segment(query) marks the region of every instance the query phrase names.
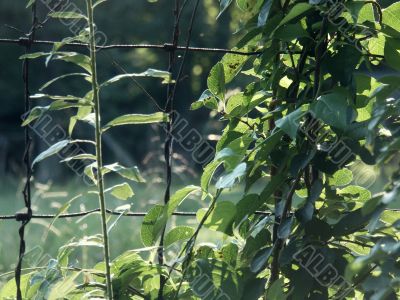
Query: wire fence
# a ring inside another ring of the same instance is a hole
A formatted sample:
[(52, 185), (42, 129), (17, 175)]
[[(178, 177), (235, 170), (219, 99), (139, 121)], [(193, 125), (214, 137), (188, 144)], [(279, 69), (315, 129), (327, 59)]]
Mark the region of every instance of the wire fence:
[[(172, 172), (173, 146), (173, 137), (171, 133), (173, 119), (172, 114), (174, 107), (173, 102), (185, 61), (186, 53), (191, 52), (195, 52), (227, 54), (227, 53), (248, 56), (254, 56), (261, 55), (262, 51), (253, 51), (249, 52), (238, 50), (234, 50), (218, 48), (212, 48), (196, 47), (190, 46), (191, 35), (194, 23), (199, 0), (196, 0), (189, 24), (186, 41), (184, 46), (178, 45), (179, 39), (181, 11), (188, 1), (175, 0), (174, 5), (174, 17), (175, 21), (171, 43), (157, 44), (114, 44), (97, 46), (97, 50), (122, 49), (150, 49), (167, 51), (168, 57), (168, 72), (176, 74), (176, 80), (172, 83), (167, 85), (167, 91), (165, 111), (171, 115), (171, 120), (167, 125), (167, 132), (164, 147), (164, 152), (166, 164), (166, 188), (164, 196), (164, 203), (167, 204), (170, 198), (170, 191), (172, 179), (171, 172)], [(17, 265), (15, 269), (15, 278), (17, 289), (17, 299), (22, 300), (21, 289), (21, 275), (23, 259), (26, 247), (25, 240), (25, 229), (31, 219), (46, 219), (82, 217), (100, 212), (100, 208), (80, 212), (57, 214), (45, 214), (33, 213), (31, 205), (31, 179), (32, 175), (30, 151), (31, 149), (31, 139), (29, 126), (26, 126), (24, 133), (25, 137), (24, 164), (26, 173), (25, 184), (23, 192), (23, 198), (25, 206), (25, 212), (8, 215), (0, 215), (0, 220), (12, 220), (21, 222), (19, 230), (19, 241), (20, 245)], [(34, 39), (38, 22), (37, 13), (37, 3), (33, 2), (31, 9), (31, 15), (32, 19), (30, 31), (24, 36), (16, 39), (4, 38), (0, 38), (0, 44), (14, 44), (25, 48), (25, 52), (29, 53), (32, 47), (36, 45), (47, 45), (52, 46), (59, 41), (41, 40)], [(24, 59), (22, 63), (23, 65), (23, 75), (24, 97), (25, 113), (30, 112), (29, 59)], [(146, 216), (147, 212), (124, 212), (107, 209), (107, 214), (129, 217), (142, 217)], [(185, 217), (195, 217), (197, 212), (187, 212), (180, 211), (172, 213), (174, 216)], [(176, 59), (176, 51), (183, 51), (184, 53), (179, 68), (175, 71)], [(78, 48), (89, 47), (87, 43), (71, 42), (63, 45)], [(161, 240), (158, 256), (161, 264), (163, 263), (163, 240)], [(273, 212), (265, 211), (255, 211), (255, 215), (271, 216), (275, 214)], [(165, 278), (161, 278), (161, 284), (165, 282)], [(162, 294), (162, 285), (160, 289), (160, 294)]]
[[(244, 51), (219, 48), (197, 47), (190, 46), (191, 35), (195, 20), (197, 10), (200, 1), (196, 0), (189, 24), (186, 41), (184, 46), (178, 45), (180, 34), (180, 24), (182, 11), (188, 2), (188, 0), (184, 0), (183, 3), (179, 0), (175, 0), (174, 5), (174, 25), (171, 43), (155, 44), (115, 44), (96, 46), (97, 50), (124, 49), (152, 49), (165, 51), (168, 55), (168, 71), (174, 74), (176, 62), (176, 51), (183, 51), (183, 58), (179, 67), (176, 72), (176, 80), (172, 83), (167, 85), (167, 94), (165, 107), (165, 111), (170, 114), (171, 120), (167, 125), (167, 130), (164, 148), (164, 153), (166, 164), (166, 188), (164, 196), (164, 203), (167, 204), (170, 198), (170, 191), (172, 180), (173, 138), (172, 133), (174, 101), (175, 96), (180, 77), (181, 77), (187, 52), (195, 52), (244, 55), (245, 56), (253, 56), (262, 54), (261, 50), (248, 52)], [(101, 212), (100, 208), (84, 211), (72, 213), (52, 214), (47, 214), (33, 213), (31, 203), (31, 180), (32, 176), (31, 159), (31, 134), (29, 126), (26, 126), (24, 132), (25, 138), (24, 155), (23, 159), (26, 173), (25, 184), (23, 191), (23, 196), (25, 207), (25, 211), (10, 215), (0, 215), (0, 220), (13, 220), (21, 223), (19, 230), (19, 249), (18, 262), (15, 269), (15, 279), (17, 290), (17, 299), (22, 300), (21, 283), (22, 268), (23, 260), (26, 248), (25, 237), (25, 229), (31, 219), (41, 219), (70, 218), (81, 217)], [(38, 45), (44, 45), (53, 46), (59, 41), (43, 40), (34, 39), (38, 24), (41, 28), (48, 18), (43, 22), (38, 22), (37, 11), (37, 4), (35, 1), (31, 7), (31, 29), (25, 36), (18, 38), (0, 38), (0, 44), (17, 45), (25, 48), (25, 53), (29, 53), (33, 46)], [(29, 59), (23, 59), (23, 69), (24, 103), (26, 114), (31, 110), (30, 101)], [(107, 209), (106, 214), (130, 217), (142, 217), (146, 216), (147, 212), (124, 212)], [(76, 48), (87, 48), (89, 44), (78, 42), (64, 43), (64, 46)], [(187, 212), (180, 211), (172, 213), (174, 216), (185, 217), (195, 217), (197, 212)], [(163, 262), (163, 239), (161, 239), (158, 256), (161, 264)], [(273, 215), (273, 212), (262, 211), (258, 211), (254, 214), (261, 215)], [(162, 294), (162, 283), (165, 282), (165, 278), (160, 278), (161, 282), (160, 294)]]

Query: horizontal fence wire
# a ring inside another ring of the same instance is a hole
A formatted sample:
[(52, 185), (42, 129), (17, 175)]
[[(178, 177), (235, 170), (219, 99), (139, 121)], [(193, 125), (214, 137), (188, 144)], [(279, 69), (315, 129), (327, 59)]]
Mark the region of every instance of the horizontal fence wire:
[[(95, 213), (100, 212), (100, 208), (90, 210), (81, 212), (60, 214), (32, 214), (30, 219), (45, 219), (64, 218), (83, 217)], [(114, 215), (132, 217), (143, 217), (147, 215), (147, 212), (128, 212), (118, 211), (107, 209), (107, 214)], [(26, 214), (21, 213), (21, 214), (18, 213), (13, 215), (0, 215), (0, 220), (15, 220), (20, 221), (24, 219)], [(196, 217), (196, 212), (185, 212), (179, 211), (174, 213), (171, 215), (178, 216)], [(264, 216), (274, 215), (274, 213), (265, 211), (257, 211), (253, 214), (260, 215), (266, 215)]]
[[(238, 50), (234, 50), (218, 48), (199, 47), (185, 46), (174, 45), (169, 43), (165, 43), (163, 44), (116, 44), (100, 46), (95, 46), (98, 50), (121, 49), (156, 49), (168, 51), (177, 50), (184, 50), (194, 52), (224, 53), (224, 54), (228, 53), (247, 56), (258, 55), (263, 53), (260, 51), (255, 51), (247, 52)], [(26, 38), (11, 39), (5, 38), (0, 38), (0, 43), (13, 44), (24, 46), (28, 43), (30, 43), (33, 45), (53, 45), (60, 42), (55, 41), (41, 40), (36, 40), (30, 41)], [(88, 47), (89, 45), (85, 43), (73, 42), (63, 44), (66, 46), (79, 47)]]
[[(55, 214), (32, 214), (30, 219), (45, 219), (64, 218), (83, 217), (95, 213), (100, 212), (99, 208), (94, 209), (75, 213)], [(147, 212), (128, 212), (118, 211), (107, 209), (106, 212), (110, 215), (114, 215), (130, 217), (143, 217), (147, 215)], [(17, 213), (13, 215), (0, 215), (0, 220), (15, 220), (20, 221), (24, 219), (26, 215), (25, 213)], [(171, 214), (175, 216), (194, 217), (198, 214), (195, 212), (188, 212), (178, 211)], [(256, 215), (271, 216), (276, 215), (272, 212), (266, 211), (257, 211), (252, 214)], [(385, 211), (389, 211), (400, 212), (400, 209), (385, 209)], [(291, 214), (295, 214), (292, 211)]]

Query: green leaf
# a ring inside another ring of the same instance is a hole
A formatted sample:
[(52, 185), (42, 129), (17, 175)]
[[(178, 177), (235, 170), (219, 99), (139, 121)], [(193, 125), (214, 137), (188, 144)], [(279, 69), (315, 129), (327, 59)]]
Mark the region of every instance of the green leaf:
[(152, 246), (154, 245), (157, 240), (158, 237), (154, 234), (154, 227), (158, 219), (162, 216), (164, 209), (165, 208), (161, 205), (154, 205), (148, 212), (144, 218), (142, 223), (141, 230), (141, 238), (143, 245), (147, 247)]
[(60, 161), (63, 162), (68, 162), (72, 160), (92, 160), (96, 161), (96, 156), (92, 154), (83, 153), (81, 154), (75, 155), (62, 160)]
[(34, 52), (36, 53), (31, 53), (25, 54), (19, 57), (19, 59), (33, 59), (44, 56), (47, 56), (51, 53), (47, 52)]
[(268, 19), (270, 10), (273, 2), (273, 0), (266, 0), (261, 8), (260, 12), (258, 16), (257, 26), (264, 26), (266, 23)]
[(382, 20), (383, 24), (385, 24), (400, 32), (400, 24), (399, 20), (400, 12), (400, 2), (395, 2), (388, 7), (382, 10)]
[(197, 259), (190, 266), (187, 273), (189, 284), (195, 295), (205, 295), (206, 290), (207, 299), (242, 299), (243, 287), (243, 279), (238, 271), (231, 267), (223, 261), (214, 259)]
[(341, 218), (339, 222), (333, 226), (332, 231), (333, 236), (341, 236), (348, 235), (360, 230), (366, 226), (368, 222), (374, 214), (374, 212), (380, 210), (378, 206), (372, 213), (364, 214), (362, 209), (358, 209), (349, 213), (342, 218)]
[(283, 41), (285, 41), (289, 42), (295, 39), (307, 37), (308, 38), (310, 38), (310, 36), (306, 30), (304, 29), (300, 23), (295, 23), (297, 24), (287, 24), (278, 28), (274, 33), (274, 37)]
[(384, 55), (386, 63), (392, 68), (398, 71), (400, 70), (400, 39), (388, 38), (386, 38), (386, 42), (384, 48)]
[(158, 236), (161, 232), (161, 231), (167, 223), (169, 218), (171, 217), (173, 213), (176, 209), (187, 197), (193, 193), (200, 191), (201, 191), (201, 188), (197, 186), (191, 185), (189, 185), (175, 192), (171, 197), (169, 201), (164, 207), (162, 217), (159, 219), (154, 227), (154, 235), (158, 237)]
[(36, 157), (32, 163), (32, 167), (37, 163), (59, 152), (64, 148), (70, 143), (70, 140), (62, 140), (53, 145), (46, 150), (41, 153)]
[(337, 191), (338, 195), (343, 195), (349, 197), (351, 197), (354, 201), (365, 202), (370, 199), (371, 199), (371, 192), (365, 188), (364, 188), (360, 186), (350, 185), (338, 190)]
[[(221, 62), (223, 66), (224, 76), (224, 83), (226, 84), (232, 81), (240, 71), (241, 70), (243, 66), (249, 58), (249, 56), (235, 54), (231, 53), (226, 53), (228, 54), (225, 54), (220, 62)], [(246, 51), (246, 49), (238, 49), (234, 48), (233, 50), (241, 51), (240, 50)]]
[(288, 238), (291, 232), (291, 227), (293, 222), (293, 218), (289, 217), (291, 218), (287, 218), (284, 220), (282, 222), (279, 226), (278, 229), (278, 236), (280, 239), (284, 239)]
[(66, 62), (70, 62), (84, 69), (90, 74), (91, 74), (91, 63), (90, 57), (89, 57), (85, 55), (74, 52), (57, 52), (53, 57), (53, 59), (57, 60), (61, 60)]
[(35, 120), (41, 117), (43, 114), (44, 113), (49, 110), (50, 106), (35, 106), (30, 112), (27, 118), (23, 121), (22, 126), (25, 126), (29, 124)]
[(219, 61), (211, 70), (209, 75), (207, 79), (207, 84), (208, 88), (211, 92), (213, 94), (223, 101), (224, 100), (225, 90), (225, 85), (224, 68), (223, 64)]
[(52, 288), (49, 294), (47, 299), (50, 300), (54, 300), (66, 298), (66, 296), (70, 293), (75, 290), (75, 281), (81, 274), (81, 272), (76, 272), (76, 273), (65, 278), (61, 281), (56, 283)]
[[(236, 206), (232, 202), (226, 201), (222, 201), (216, 203), (215, 207), (203, 225), (212, 230), (222, 232), (229, 235), (232, 235), (232, 226), (236, 213)], [(196, 217), (199, 222), (205, 215), (208, 209), (204, 208), (197, 211)]]
[(312, 220), (314, 214), (315, 206), (315, 201), (318, 200), (323, 190), (323, 185), (322, 181), (319, 179), (312, 184), (310, 192), (310, 195), (308, 195), (305, 205), (300, 209), (296, 212), (296, 216), (301, 222), (306, 223)]
[(158, 113), (148, 114), (131, 114), (120, 116), (106, 124), (103, 128), (103, 133), (107, 130), (112, 127), (124, 125), (148, 124), (157, 123), (168, 122), (168, 114), (160, 112), (156, 112)]
[(95, 8), (102, 3), (106, 2), (108, 0), (97, 0), (93, 5), (93, 10)]
[(40, 86), (39, 91), (41, 91), (48, 87), (55, 82), (62, 79), (69, 77), (77, 76), (81, 76), (90, 78), (90, 74), (84, 73), (72, 73), (68, 74), (65, 74), (61, 76), (55, 78), (49, 81), (41, 87)]
[(126, 200), (134, 195), (134, 193), (132, 189), (128, 183), (124, 183), (116, 185), (105, 190), (105, 192), (109, 192), (115, 197), (121, 200)]
[(217, 110), (218, 108), (218, 102), (214, 95), (208, 90), (208, 89), (204, 91), (198, 100), (192, 103), (190, 109), (192, 110), (196, 110), (204, 106), (210, 109), (214, 109)]
[[(17, 292), (16, 283), (14, 278), (11, 279), (11, 280), (7, 282), (4, 286), (2, 286), (0, 293), (0, 299), (16, 299), (16, 296), (15, 298)], [(23, 274), (21, 277), (21, 284), (20, 284), (22, 295), (24, 298), (30, 286), (30, 280), (33, 274), (34, 273), (30, 273), (28, 274)]]
[(321, 120), (332, 127), (337, 128), (343, 131), (346, 131), (348, 125), (350, 124), (351, 118), (353, 116), (351, 108), (348, 104), (347, 99), (345, 96), (339, 93), (333, 93), (320, 96), (316, 103), (312, 104), (311, 109), (314, 114), (316, 118)]
[(171, 77), (171, 73), (165, 71), (153, 69), (149, 69), (141, 73), (128, 73), (115, 76), (108, 80), (102, 84), (101, 83), (101, 87), (104, 87), (116, 82), (120, 81), (121, 79), (137, 77), (152, 77), (159, 78), (163, 79), (162, 83), (170, 83), (172, 82)]
[(92, 107), (93, 105), (93, 104), (88, 102), (85, 100), (81, 100), (73, 102), (69, 102), (62, 100), (57, 100), (55, 101), (54, 101), (50, 104), (49, 109), (50, 111), (61, 110), (71, 108), (88, 107)]
[(221, 15), (229, 6), (232, 2), (232, 0), (219, 0), (220, 4), (220, 11), (218, 15), (217, 16), (217, 20)]
[(238, 165), (237, 165), (233, 171), (225, 175), (221, 176), (218, 180), (216, 184), (216, 188), (218, 189), (231, 188), (234, 184), (236, 180), (246, 174), (246, 163), (242, 163)]
[(77, 199), (83, 196), (81, 195), (83, 194), (79, 194), (68, 201), (61, 206), (58, 211), (56, 215), (53, 219), (50, 225), (49, 225), (47, 233), (49, 233), (48, 232), (54, 224), (57, 219), (58, 219), (60, 215), (66, 212), (70, 207), (73, 202)]
[(276, 125), (279, 129), (280, 128), (294, 140), (296, 140), (298, 128), (299, 128), (300, 122), (305, 115), (306, 113), (306, 108), (307, 107), (303, 106), (288, 114), (282, 118), (276, 121)]
[[(30, 97), (31, 99), (35, 99), (50, 98), (48, 99), (59, 101), (59, 100), (66, 101), (79, 101), (86, 100), (88, 99), (78, 97), (71, 95), (60, 95), (62, 96), (56, 95), (51, 95), (40, 93), (39, 93), (31, 96)], [(88, 101), (86, 102), (90, 102), (92, 101)]]
[(86, 19), (87, 21), (87, 17), (79, 13), (72, 11), (55, 11), (57, 12), (52, 12), (48, 14), (50, 17), (64, 19)]
[(251, 264), (250, 268), (252, 272), (257, 273), (264, 269), (266, 267), (268, 260), (272, 253), (273, 249), (273, 247), (267, 247), (257, 252), (251, 263)]
[(352, 171), (346, 168), (339, 170), (333, 174), (332, 178), (329, 178), (329, 183), (330, 185), (339, 186), (344, 186), (350, 184), (353, 179), (353, 175)]
[(141, 183), (147, 182), (146, 181), (142, 176), (137, 166), (129, 167), (131, 168), (125, 167), (123, 166), (118, 163), (114, 163), (112, 164), (103, 166), (103, 174), (106, 174), (110, 172), (114, 172), (127, 179)]
[(226, 114), (230, 117), (238, 117), (245, 113), (245, 109), (247, 108), (248, 103), (248, 99), (243, 93), (239, 93), (234, 95), (229, 98), (226, 104), (225, 109)]
[(175, 210), (187, 197), (193, 193), (200, 191), (201, 189), (200, 187), (192, 185), (189, 185), (175, 192), (171, 197), (169, 201), (166, 205), (165, 207), (165, 211), (166, 215), (171, 216), (172, 214)]
[(164, 246), (167, 247), (178, 241), (189, 239), (194, 233), (194, 229), (192, 227), (186, 226), (179, 226), (174, 228), (166, 234), (164, 242)]
[(217, 169), (222, 163), (222, 161), (215, 160), (207, 165), (204, 169), (201, 178), (201, 186), (203, 190), (203, 191), (208, 192), (210, 183), (214, 174)]
[[(145, 246), (153, 245), (160, 235), (162, 230), (167, 224), (168, 220), (176, 209), (189, 195), (193, 193), (201, 190), (201, 188), (196, 186), (191, 185), (183, 188), (174, 193), (171, 197), (168, 203), (164, 206), (157, 206), (153, 207), (154, 211), (153, 210), (147, 214), (144, 221), (142, 225), (142, 240)], [(145, 240), (143, 240), (143, 233), (145, 236)]]
[(31, 7), (35, 2), (36, 4), (36, 0), (29, 0), (26, 6), (26, 8), (27, 8)]
[(283, 291), (284, 291), (283, 284), (284, 286), (284, 279), (282, 278), (280, 278), (274, 282), (273, 283), (268, 290), (267, 295), (267, 299), (270, 300), (285, 300), (286, 298), (286, 296)]
[(293, 21), (298, 18), (301, 17), (307, 13), (312, 9), (313, 9), (312, 5), (311, 5), (307, 3), (297, 3), (282, 20), (278, 25), (277, 27), (279, 27), (289, 22)]
[(101, 235), (95, 235), (93, 236), (86, 236), (77, 242), (71, 242), (62, 246), (60, 249), (70, 248), (85, 247), (97, 247), (102, 248), (104, 247), (103, 240)]

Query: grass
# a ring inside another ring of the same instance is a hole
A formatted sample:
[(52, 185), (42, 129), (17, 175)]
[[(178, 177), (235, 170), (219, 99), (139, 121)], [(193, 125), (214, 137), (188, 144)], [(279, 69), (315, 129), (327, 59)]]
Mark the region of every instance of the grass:
[[(56, 258), (58, 249), (73, 239), (77, 240), (101, 233), (100, 213), (94, 213), (87, 216), (76, 218), (64, 218), (55, 220), (49, 219), (32, 219), (26, 229), (25, 234), (27, 247), (24, 268), (32, 268), (44, 266), (52, 258)], [(64, 204), (78, 195), (83, 195), (73, 201), (67, 212), (77, 212), (98, 208), (97, 194), (86, 192), (93, 189), (76, 180), (74, 180), (64, 185), (47, 183), (47, 184), (33, 183), (32, 204), (34, 213), (51, 214), (59, 213)], [(108, 216), (108, 224), (110, 232), (111, 258), (113, 258), (127, 250), (136, 249), (143, 247), (140, 237), (140, 228), (143, 217)], [(12, 278), (18, 254), (19, 240), (18, 232), (19, 224), (14, 220), (0, 220), (0, 235), (2, 239), (0, 247), (0, 283)], [(107, 207), (111, 209), (130, 205), (130, 211), (144, 212), (157, 203), (162, 203), (164, 187), (162, 183), (131, 184), (135, 194), (130, 200), (122, 201), (107, 195)], [(0, 186), (2, 193), (0, 197), (0, 215), (13, 214), (17, 211), (23, 209), (22, 184), (14, 180), (7, 179), (1, 181)], [(74, 253), (72, 264), (82, 267), (92, 267), (98, 262), (102, 260), (103, 254), (102, 248), (96, 247), (82, 247)], [(183, 203), (178, 210), (185, 211), (196, 211), (200, 208), (206, 206), (208, 202), (192, 199)], [(173, 217), (169, 226), (182, 225), (197, 225), (196, 219), (192, 217)], [(207, 229), (203, 231), (199, 239), (209, 242), (216, 242), (221, 240), (224, 236), (213, 231), (211, 236)], [(240, 199), (241, 190), (235, 190), (224, 196), (225, 200)], [(116, 178), (105, 181), (109, 187)], [(181, 184), (172, 190), (180, 189), (185, 184)], [(185, 183), (188, 184), (198, 184), (198, 182)], [(210, 236), (214, 237), (213, 241), (209, 240)]]

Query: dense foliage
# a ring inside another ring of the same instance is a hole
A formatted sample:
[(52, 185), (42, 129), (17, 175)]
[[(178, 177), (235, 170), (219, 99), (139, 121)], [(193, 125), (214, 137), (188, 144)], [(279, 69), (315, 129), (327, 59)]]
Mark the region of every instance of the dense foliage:
[[(101, 134), (113, 126), (161, 122), (166, 122), (170, 116), (162, 112), (145, 115), (130, 114), (121, 116), (102, 127), (100, 121), (99, 92), (108, 85), (127, 77), (142, 76), (161, 77), (166, 84), (174, 84), (168, 72), (150, 69), (142, 73), (118, 75), (102, 84), (97, 84), (92, 0), (88, 0), (87, 16), (64, 13), (53, 16), (60, 18), (85, 18), (89, 29), (73, 39), (90, 43), (90, 57), (76, 52), (61, 52), (61, 44), (49, 53), (34, 53), (22, 57), (28, 59), (46, 56), (48, 61), (63, 60), (74, 63), (83, 68), (82, 76), (92, 85), (85, 97), (38, 94), (32, 98), (44, 97), (53, 100), (49, 106), (34, 108), (23, 125), (34, 122), (43, 111), (76, 108), (76, 113), (70, 120), (69, 132), (72, 137), (75, 125), (82, 121), (93, 125), (96, 141), (77, 141), (70, 138), (53, 145), (35, 160), (34, 164), (73, 143), (91, 143), (95, 145), (95, 155), (88, 153), (76, 155), (66, 160), (92, 160), (85, 171), (96, 186), (102, 210), (103, 234), (61, 247), (57, 260), (51, 261), (45, 271), (24, 274), (24, 294), (27, 299), (83, 299), (87, 298), (146, 299), (397, 299), (400, 294), (400, 271), (399, 212), (390, 208), (399, 198), (400, 172), (396, 166), (384, 191), (374, 195), (369, 189), (367, 174), (358, 174), (356, 167), (361, 164), (374, 165), (394, 164), (400, 147), (398, 81), (399, 75), (377, 75), (379, 70), (400, 70), (400, 3), (395, 3), (384, 9), (375, 1), (309, 1), (237, 0), (236, 4), (243, 18), (240, 30), (243, 36), (236, 46), (238, 50), (260, 52), (257, 56), (226, 54), (210, 71), (207, 90), (192, 105), (192, 109), (209, 108), (226, 126), (217, 145), (215, 159), (205, 167), (199, 186), (187, 186), (177, 191), (166, 205), (156, 204), (144, 218), (140, 235), (145, 248), (125, 252), (108, 264), (107, 220), (104, 213), (106, 192), (125, 200), (133, 194), (126, 181), (107, 189), (103, 184), (103, 175), (115, 171), (124, 178), (141, 181), (137, 168), (127, 168), (117, 163), (103, 167), (101, 153)], [(164, 229), (181, 203), (194, 194), (208, 205), (197, 212), (198, 227), (176, 226), (164, 233)], [(80, 269), (69, 264), (68, 257), (76, 247), (97, 246), (103, 247), (105, 260), (91, 269)], [(224, 234), (219, 243), (196, 243), (199, 235), (204, 228)], [(162, 265), (157, 264), (156, 256), (160, 237), (166, 250), (171, 250), (172, 256)], [(241, 187), (242, 195), (239, 201), (220, 200), (226, 190)], [(245, 76), (250, 82), (238, 91), (227, 90), (238, 76)], [(12, 280), (1, 292), (2, 298), (12, 297), (16, 291)], [(221, 13), (234, 1), (220, 0)]]

